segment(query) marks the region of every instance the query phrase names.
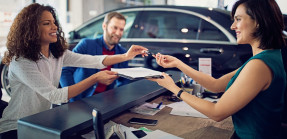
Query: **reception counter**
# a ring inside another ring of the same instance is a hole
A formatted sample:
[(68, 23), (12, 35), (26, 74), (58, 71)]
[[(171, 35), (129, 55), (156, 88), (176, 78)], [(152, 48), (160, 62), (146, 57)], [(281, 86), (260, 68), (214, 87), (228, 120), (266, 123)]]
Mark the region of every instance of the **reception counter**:
[[(92, 112), (93, 108), (97, 108), (101, 113), (104, 121), (109, 120), (112, 118), (136, 105), (139, 105), (150, 99), (155, 97), (167, 91), (156, 83), (151, 81), (145, 80), (139, 80), (129, 84), (113, 89), (78, 101), (62, 105), (52, 109), (45, 111), (23, 118), (18, 121), (18, 139), (38, 139), (39, 137), (42, 139), (64, 139), (68, 138), (73, 134), (85, 129), (92, 127)], [(169, 73), (175, 81), (179, 81), (180, 77), (180, 72), (176, 71), (172, 71), (167, 73)]]

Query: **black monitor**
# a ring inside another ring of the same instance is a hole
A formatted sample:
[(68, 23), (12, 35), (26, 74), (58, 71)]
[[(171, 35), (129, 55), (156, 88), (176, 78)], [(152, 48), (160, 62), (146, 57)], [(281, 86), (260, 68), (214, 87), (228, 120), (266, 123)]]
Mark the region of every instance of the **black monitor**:
[(95, 108), (94, 108), (92, 112), (93, 120), (93, 127), (95, 135), (95, 138), (98, 139), (105, 139), (104, 128), (102, 117), (101, 113), (100, 112), (100, 111)]

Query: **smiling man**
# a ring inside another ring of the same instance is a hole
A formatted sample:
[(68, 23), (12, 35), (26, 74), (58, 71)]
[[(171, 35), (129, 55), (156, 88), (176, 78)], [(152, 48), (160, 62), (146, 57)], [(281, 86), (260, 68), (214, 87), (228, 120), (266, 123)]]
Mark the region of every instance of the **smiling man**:
[[(111, 12), (106, 15), (102, 26), (103, 32), (104, 30), (103, 36), (93, 39), (85, 39), (81, 40), (73, 50), (73, 52), (84, 54), (95, 55), (109, 55), (122, 54), (126, 52), (126, 49), (119, 44), (118, 44), (123, 34), (126, 21), (125, 17), (121, 14), (116, 12)], [(112, 68), (128, 68), (128, 61), (116, 64), (105, 68), (100, 70), (96, 69), (78, 68), (73, 67), (69, 67), (63, 68), (60, 83), (62, 87), (69, 86), (79, 82), (92, 75), (102, 70), (109, 70)], [(129, 83), (128, 79), (120, 78), (116, 79), (111, 85), (107, 86), (103, 84), (98, 83), (86, 90), (82, 93), (68, 101), (72, 102), (78, 100), (82, 98), (88, 97), (101, 92)]]

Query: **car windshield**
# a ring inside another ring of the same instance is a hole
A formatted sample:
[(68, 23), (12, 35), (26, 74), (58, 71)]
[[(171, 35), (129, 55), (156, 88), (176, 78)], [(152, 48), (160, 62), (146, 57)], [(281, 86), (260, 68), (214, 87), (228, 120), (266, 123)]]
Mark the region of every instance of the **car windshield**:
[[(101, 36), (103, 33), (102, 26), (103, 20), (104, 22), (104, 17), (103, 17), (98, 20), (87, 25), (83, 28), (81, 29), (77, 32), (78, 38), (95, 38)], [(126, 23), (124, 31), (122, 38), (126, 38), (130, 29), (133, 24), (134, 21), (137, 14), (137, 12), (124, 12), (126, 13), (121, 13), (125, 16), (126, 20)]]
[(145, 11), (139, 20), (135, 25), (135, 29), (131, 33), (130, 38), (153, 38), (176, 39), (188, 39), (197, 40), (228, 41), (228, 39), (224, 33), (216, 27), (204, 19), (198, 17), (190, 14), (175, 12), (169, 11), (171, 12), (163, 11)]

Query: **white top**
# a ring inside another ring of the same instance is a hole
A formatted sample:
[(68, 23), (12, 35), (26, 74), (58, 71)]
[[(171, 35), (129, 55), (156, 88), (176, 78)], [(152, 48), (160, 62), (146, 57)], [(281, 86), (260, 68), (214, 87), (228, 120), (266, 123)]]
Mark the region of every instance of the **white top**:
[(5, 109), (3, 113), (2, 119), (0, 119), (0, 133), (8, 131), (17, 129), (17, 120), (24, 117), (50, 109), (52, 103), (56, 104), (68, 102), (68, 87), (58, 88), (60, 78), (62, 70), (62, 68), (67, 66), (76, 67), (94, 68), (101, 69), (106, 67), (101, 63), (105, 59), (106, 55), (100, 56), (96, 56), (77, 54), (68, 50), (64, 52), (63, 56), (57, 59), (50, 53), (49, 59), (42, 55), (42, 57), (36, 62), (20, 57), (16, 62), (14, 58), (9, 66), (8, 78), (11, 88), (11, 99), (8, 106)]

